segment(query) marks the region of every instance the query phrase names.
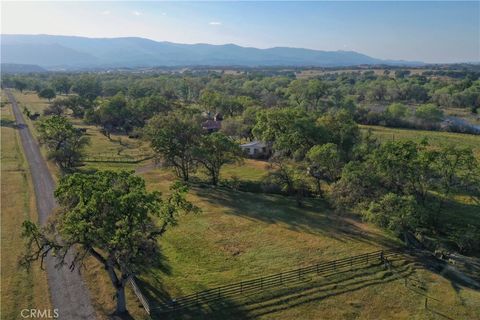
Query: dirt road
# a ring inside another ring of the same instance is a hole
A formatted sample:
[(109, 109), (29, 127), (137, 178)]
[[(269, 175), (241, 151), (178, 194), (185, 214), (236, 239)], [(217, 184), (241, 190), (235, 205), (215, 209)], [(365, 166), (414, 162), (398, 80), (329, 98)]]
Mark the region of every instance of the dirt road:
[[(64, 320), (91, 319), (95, 319), (95, 311), (91, 303), (88, 291), (82, 279), (80, 274), (76, 271), (71, 272), (67, 267), (55, 268), (56, 260), (50, 256), (46, 259), (45, 264), (52, 303), (54, 308), (58, 309), (59, 319)], [(43, 226), (47, 221), (49, 216), (56, 205), (53, 193), (55, 189), (55, 183), (41, 154), (38, 144), (31, 134), (27, 125), (25, 124), (23, 116), (12, 93), (7, 90), (6, 93), (12, 105), (15, 117), (22, 143), (29, 166), (36, 197), (36, 204), (38, 212), (39, 222)]]

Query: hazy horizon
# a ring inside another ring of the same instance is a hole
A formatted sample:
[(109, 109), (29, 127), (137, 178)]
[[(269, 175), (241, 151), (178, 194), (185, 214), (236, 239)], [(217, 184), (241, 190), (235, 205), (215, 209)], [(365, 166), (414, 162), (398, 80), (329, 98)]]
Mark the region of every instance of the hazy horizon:
[(158, 41), (192, 44), (199, 43), (218, 44), (231, 44), (262, 49), (276, 47), (290, 47), (329, 51), (354, 51), (381, 59), (419, 61), (430, 63), (476, 62), (480, 60), (480, 4), (475, 2), (282, 2), (51, 2), (2, 2), (2, 34), (40, 34), (74, 36), (97, 38), (137, 37)]

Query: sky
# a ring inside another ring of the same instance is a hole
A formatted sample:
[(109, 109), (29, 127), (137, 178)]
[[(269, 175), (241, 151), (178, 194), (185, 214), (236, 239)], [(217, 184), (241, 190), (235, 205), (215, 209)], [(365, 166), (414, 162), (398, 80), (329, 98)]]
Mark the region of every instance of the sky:
[(263, 2), (251, 1), (238, 2), (230, 1), (203, 2), (165, 1), (135, 2), (121, 1), (79, 1), (51, 1), (45, 2), (1, 1), (1, 34), (40, 34), (73, 35), (92, 37), (111, 37), (134, 36), (160, 41), (183, 43), (237, 44), (243, 46), (266, 48), (278, 46), (297, 47), (332, 51), (339, 50), (356, 51), (376, 58), (430, 62), (431, 63), (480, 61), (480, 1), (465, 2), (376, 1), (329, 1), (302, 2), (274, 1)]

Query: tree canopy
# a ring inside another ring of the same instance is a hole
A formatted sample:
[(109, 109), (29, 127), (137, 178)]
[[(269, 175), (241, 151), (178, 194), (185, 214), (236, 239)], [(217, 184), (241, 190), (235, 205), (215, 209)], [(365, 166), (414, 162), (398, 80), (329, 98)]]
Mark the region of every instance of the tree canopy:
[[(27, 240), (27, 252), (23, 259), (23, 263), (28, 264), (37, 259), (43, 259), (50, 252), (56, 256), (60, 265), (69, 264), (72, 269), (84, 266), (85, 257), (92, 256), (105, 268), (116, 291), (117, 313), (126, 312), (125, 286), (129, 278), (149, 265), (157, 263), (159, 258), (158, 238), (164, 234), (168, 228), (177, 224), (178, 214), (182, 212), (198, 212), (198, 208), (185, 199), (188, 188), (178, 183), (172, 185), (170, 194), (164, 198), (157, 192), (147, 192), (143, 178), (126, 171), (99, 171), (93, 174), (84, 174), (76, 173), (62, 178), (55, 192), (60, 208), (49, 227), (41, 228), (29, 221), (25, 221), (23, 235)], [(67, 261), (68, 252), (73, 253), (73, 261)]]
[(89, 138), (85, 136), (81, 131), (73, 126), (65, 117), (58, 115), (53, 115), (53, 116), (42, 119), (38, 125), (39, 138), (41, 143), (45, 144), (49, 152), (49, 157), (53, 159), (65, 170), (70, 170), (81, 160), (85, 146), (89, 143)]
[(189, 180), (190, 174), (196, 170), (196, 163), (195, 154), (201, 134), (203, 133), (199, 123), (193, 119), (179, 114), (171, 113), (165, 116), (161, 115), (154, 116), (148, 123), (146, 129), (146, 133), (151, 143), (152, 148), (163, 161), (168, 165), (174, 168), (178, 177), (185, 181)]

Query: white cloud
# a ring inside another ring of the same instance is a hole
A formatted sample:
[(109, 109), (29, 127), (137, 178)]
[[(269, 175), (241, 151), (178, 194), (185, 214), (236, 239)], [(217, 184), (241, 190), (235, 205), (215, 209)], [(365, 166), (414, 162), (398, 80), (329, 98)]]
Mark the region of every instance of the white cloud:
[(162, 16), (166, 16), (168, 14), (164, 12), (161, 13)]
[(104, 10), (106, 11), (102, 11), (101, 14), (104, 15), (110, 15), (111, 12), (108, 10)]
[(208, 23), (210, 24), (208, 25), (217, 26), (222, 25), (222, 23), (217, 21), (213, 21)]
[(142, 13), (138, 11), (133, 11), (132, 14), (136, 16), (140, 16)]

